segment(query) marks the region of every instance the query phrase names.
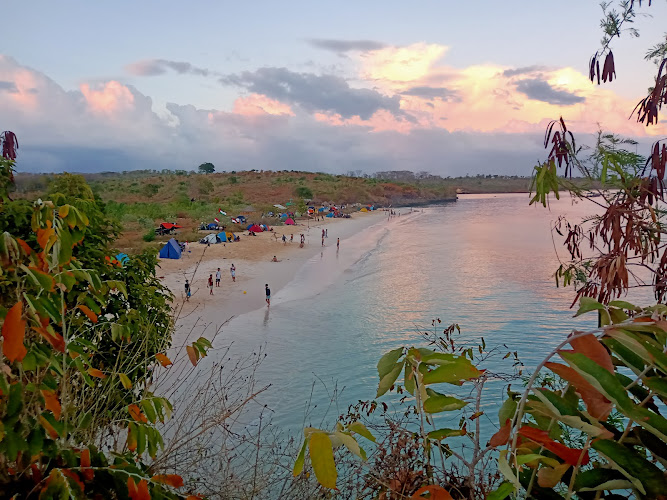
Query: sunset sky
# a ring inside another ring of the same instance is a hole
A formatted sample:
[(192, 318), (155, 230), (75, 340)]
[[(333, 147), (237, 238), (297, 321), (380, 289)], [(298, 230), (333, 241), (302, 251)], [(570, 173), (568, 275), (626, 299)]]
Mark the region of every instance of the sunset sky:
[(613, 44), (619, 80), (599, 87), (587, 79), (588, 58), (599, 48), (601, 10), (596, 0), (565, 0), (558, 2), (480, 0), (473, 2), (324, 1), (254, 2), (148, 0), (141, 2), (18, 1), (4, 12), (0, 56), (0, 129), (16, 131), (20, 143), (18, 171), (91, 171), (171, 168), (190, 170), (209, 160), (220, 171), (251, 169), (331, 171), (423, 170), (445, 176), (485, 173), (529, 175), (536, 160), (545, 156), (541, 146), (545, 123), (562, 115), (580, 140), (589, 143), (598, 127), (639, 139), (642, 151), (657, 137), (667, 135), (666, 121), (649, 129), (627, 118), (638, 100), (645, 96), (656, 69), (642, 58), (647, 48), (664, 38), (667, 2), (658, 0), (640, 10), (652, 16), (636, 20), (642, 36), (636, 40), (625, 34)]

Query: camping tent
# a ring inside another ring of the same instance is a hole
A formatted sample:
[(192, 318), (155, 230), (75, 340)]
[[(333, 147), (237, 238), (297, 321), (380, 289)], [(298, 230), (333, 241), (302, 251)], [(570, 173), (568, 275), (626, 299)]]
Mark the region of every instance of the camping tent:
[(234, 234), (231, 232), (227, 232), (226, 235), (227, 241), (233, 242), (234, 240)]
[(263, 232), (264, 230), (259, 225), (255, 224), (251, 226), (247, 229), (251, 232)]
[(330, 212), (325, 216), (328, 217), (332, 217), (334, 216), (334, 212)]
[(364, 207), (365, 208), (363, 208), (359, 211), (364, 212), (368, 212), (368, 209)]
[(222, 242), (226, 242), (227, 240), (227, 233), (223, 231), (224, 232), (220, 232), (217, 234), (217, 238)]
[(173, 238), (166, 243), (159, 253), (159, 258), (179, 259), (181, 256), (181, 250), (179, 245), (177, 241)]
[(295, 223), (293, 219), (292, 218), (288, 218), (285, 220), (285, 224), (288, 225), (294, 225)]
[(219, 240), (216, 234), (212, 233), (204, 237), (201, 241), (201, 243), (208, 244), (214, 244), (219, 242)]
[(115, 258), (123, 265), (127, 264), (130, 260), (128, 255), (124, 253), (119, 253)]

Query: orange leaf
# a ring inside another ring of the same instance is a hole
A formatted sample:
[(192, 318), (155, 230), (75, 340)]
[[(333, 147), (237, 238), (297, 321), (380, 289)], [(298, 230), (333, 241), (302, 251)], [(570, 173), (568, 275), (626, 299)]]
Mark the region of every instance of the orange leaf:
[(142, 478), (136, 488), (134, 495), (130, 494), (130, 498), (133, 500), (151, 500), (151, 496), (148, 489), (148, 484), (146, 480)]
[(184, 482), (181, 476), (174, 474), (170, 474), (166, 475), (156, 475), (152, 477), (153, 481), (161, 483), (166, 484), (175, 488), (179, 488), (184, 486)]
[(61, 405), (55, 392), (50, 390), (41, 390), (41, 393), (45, 400), (45, 405), (46, 409), (51, 411), (54, 415), (57, 421), (59, 420), (61, 415)]
[(506, 422), (491, 438), (488, 445), (495, 447), (506, 445), (509, 440), (510, 435), (511, 431), (511, 420), (507, 418)]
[(569, 469), (570, 465), (566, 463), (567, 464), (562, 464), (552, 468), (550, 467), (544, 467), (540, 468), (537, 474), (538, 481), (538, 485), (545, 488), (552, 488), (556, 486), (560, 481), (565, 472)]
[(12, 362), (16, 360), (21, 361), (27, 353), (27, 351), (23, 343), (26, 323), (22, 317), (23, 307), (22, 302), (17, 302), (8, 312), (6, 316), (2, 327), (3, 345), (3, 354)]
[(44, 320), (43, 318), (39, 318), (42, 325), (39, 329), (34, 327), (32, 328), (41, 335), (52, 345), (54, 349), (61, 353), (65, 351), (65, 342), (63, 337), (52, 329), (48, 327), (48, 319)]
[(20, 238), (16, 238), (17, 243), (18, 243), (26, 254), (29, 255), (32, 253), (32, 249), (30, 247), (25, 241)]
[(44, 417), (40, 415), (39, 418), (40, 422), (51, 438), (55, 440), (59, 437), (58, 433), (57, 432), (49, 422)]
[(579, 393), (586, 405), (588, 413), (595, 418), (599, 420), (606, 420), (611, 412), (613, 406), (611, 402), (571, 367), (558, 363), (548, 362), (544, 365), (560, 377), (569, 382), (574, 386), (577, 393)]
[(147, 423), (147, 419), (145, 415), (141, 412), (140, 408), (135, 404), (131, 404), (127, 407), (131, 417), (135, 420), (140, 422)]
[(97, 315), (85, 305), (79, 305), (78, 307), (93, 323), (97, 323), (98, 319)]
[(586, 465), (589, 461), (589, 455), (587, 450), (575, 449), (570, 448), (549, 438), (547, 431), (528, 426), (522, 426), (518, 432), (529, 439), (543, 446), (548, 450), (555, 454), (567, 463), (571, 465)]
[(103, 379), (108, 377), (103, 372), (98, 369), (92, 368), (88, 368), (87, 373), (91, 376)]
[(80, 464), (83, 469), (81, 473), (86, 480), (92, 480), (94, 476), (94, 471), (90, 468), (91, 464), (90, 455), (90, 450), (87, 448), (82, 450), (80, 455), (81, 457)]
[(196, 352), (193, 346), (189, 345), (185, 347), (189, 358), (193, 366), (197, 366), (197, 357)]
[(41, 228), (37, 230), (37, 241), (41, 248), (45, 249), (48, 243), (50, 238), (55, 234), (55, 230), (51, 227), (44, 229)]
[(157, 359), (163, 367), (166, 367), (172, 364), (173, 364), (169, 358), (164, 354), (160, 353), (159, 353), (155, 355)]
[(413, 494), (410, 498), (414, 500), (424, 500), (423, 494), (427, 492), (430, 493), (430, 500), (453, 500), (452, 496), (445, 489), (440, 486), (436, 485), (428, 485), (422, 487)]
[(613, 373), (614, 369), (611, 357), (608, 351), (595, 335), (591, 334), (571, 340), (570, 343), (575, 353), (582, 353), (602, 367)]
[(60, 469), (63, 474), (64, 475), (69, 478), (73, 480), (79, 487), (82, 494), (85, 490), (85, 487), (78, 474), (73, 471), (69, 469)]

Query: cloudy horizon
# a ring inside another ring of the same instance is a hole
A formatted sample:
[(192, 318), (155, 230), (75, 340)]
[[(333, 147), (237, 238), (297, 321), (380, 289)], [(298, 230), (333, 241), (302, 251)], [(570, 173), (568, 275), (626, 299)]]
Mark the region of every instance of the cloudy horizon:
[[(586, 76), (588, 55), (598, 49), (600, 7), (567, 0), (564, 6), (580, 10), (578, 16), (546, 6), (537, 9), (522, 1), (518, 11), (509, 14), (492, 2), (482, 2), (486, 8), (468, 6), (434, 7), (429, 16), (392, 3), (380, 20), (371, 6), (358, 7), (352, 20), (326, 2), (321, 5), (301, 4), (300, 18), (260, 1), (265, 17), (251, 17), (251, 6), (208, 7), (197, 1), (189, 13), (199, 21), (185, 24), (177, 35), (164, 27), (180, 25), (177, 3), (169, 2), (157, 13), (142, 5), (130, 20), (99, 5), (78, 6), (79, 18), (42, 0), (38, 9), (17, 6), (16, 23), (9, 26), (0, 60), (0, 129), (14, 131), (20, 140), (18, 171), (33, 172), (193, 169), (203, 162), (213, 162), (218, 170), (299, 170), (335, 173), (398, 170), (426, 171), (442, 177), (483, 174), (529, 175), (536, 161), (546, 156), (541, 143), (546, 123), (563, 116), (580, 143), (591, 142), (598, 128), (637, 139), (642, 153), (656, 137), (667, 135), (665, 123), (648, 129), (628, 117), (637, 101), (644, 96), (652, 76), (652, 66), (641, 59), (646, 47), (656, 42), (656, 19), (667, 12), (663, 3), (646, 10), (655, 17), (638, 23), (643, 36), (636, 40), (624, 37), (614, 43), (619, 80), (603, 86), (592, 85)], [(565, 39), (555, 27), (567, 20), (572, 29)], [(438, 30), (432, 17), (442, 16), (443, 28)], [(474, 37), (465, 26), (484, 28)], [(223, 30), (214, 20), (227, 19)]]

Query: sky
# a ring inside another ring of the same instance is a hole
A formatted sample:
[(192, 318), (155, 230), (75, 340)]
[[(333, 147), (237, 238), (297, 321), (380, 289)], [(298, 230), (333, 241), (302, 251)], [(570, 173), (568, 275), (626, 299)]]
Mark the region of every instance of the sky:
[(5, 15), (0, 53), (0, 130), (13, 130), (19, 138), (19, 172), (87, 172), (144, 169), (196, 169), (200, 163), (212, 162), (218, 171), (259, 169), (373, 173), (382, 170), (424, 171), (443, 176), (487, 174), (530, 175), (535, 162), (546, 157), (542, 143), (547, 123), (562, 116), (581, 143), (591, 143), (598, 128), (638, 139), (640, 153), (667, 131), (665, 120), (650, 129), (627, 118), (652, 82), (656, 67), (642, 59), (646, 49), (664, 38), (667, 1), (644, 2), (635, 25), (642, 33), (638, 39), (625, 33), (613, 43), (618, 79), (598, 87), (587, 79), (589, 57), (599, 48), (601, 8), (596, 0), (563, 0), (556, 2), (478, 0), (474, 2), (434, 1), (255, 1), (251, 2), (150, 0), (106, 2), (34, 0), (15, 3)]

